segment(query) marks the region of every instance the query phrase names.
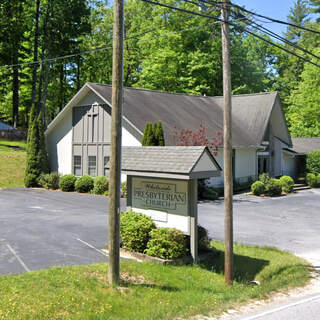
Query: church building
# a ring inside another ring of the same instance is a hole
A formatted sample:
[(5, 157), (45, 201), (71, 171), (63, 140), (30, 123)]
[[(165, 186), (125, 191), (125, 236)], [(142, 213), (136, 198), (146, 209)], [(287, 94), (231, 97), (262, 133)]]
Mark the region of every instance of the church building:
[[(85, 174), (93, 176), (108, 175), (107, 165), (110, 154), (111, 114), (112, 110), (111, 99), (111, 86), (94, 83), (86, 83), (49, 125), (45, 133), (49, 157), (52, 171), (57, 171), (62, 174), (72, 173), (79, 177)], [(289, 175), (294, 176), (296, 171), (295, 154), (291, 149), (292, 145), (279, 96), (276, 92), (267, 93), (236, 95), (232, 97), (232, 108), (233, 121), (232, 126), (233, 164), (235, 179), (240, 182), (245, 182), (250, 178), (255, 179), (259, 173), (267, 172), (272, 176)], [(166, 146), (172, 146), (177, 144), (175, 130), (187, 129), (198, 130), (201, 125), (207, 128), (206, 132), (209, 139), (215, 137), (218, 131), (223, 131), (223, 98), (170, 93), (157, 91), (131, 88), (124, 88), (124, 104), (122, 124), (122, 146), (140, 146), (146, 122), (162, 122)], [(223, 150), (220, 146), (215, 157), (223, 169)], [(223, 174), (221, 178), (213, 178), (211, 183), (218, 186), (222, 184)]]

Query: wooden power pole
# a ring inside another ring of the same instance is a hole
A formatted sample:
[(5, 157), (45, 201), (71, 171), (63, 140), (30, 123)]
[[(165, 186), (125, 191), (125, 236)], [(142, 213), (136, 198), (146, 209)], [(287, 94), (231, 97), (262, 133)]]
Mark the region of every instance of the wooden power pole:
[(109, 283), (113, 285), (118, 285), (120, 278), (120, 198), (121, 176), (121, 141), (123, 93), (123, 47), (124, 25), (124, 4), (123, 0), (114, 0), (113, 4), (114, 8), (113, 39), (113, 58), (112, 81), (112, 109), (111, 132), (110, 172), (109, 199), (109, 215), (108, 219), (109, 241), (108, 245), (109, 251), (109, 256), (108, 279)]
[(223, 83), (224, 105), (224, 193), (225, 215), (225, 280), (226, 284), (231, 285), (232, 283), (233, 271), (233, 184), (232, 161), (232, 104), (231, 97), (232, 93), (231, 78), (230, 49), (230, 41), (228, 20), (229, 12), (229, 0), (224, 0), (221, 11), (222, 21), (222, 47), (223, 69)]

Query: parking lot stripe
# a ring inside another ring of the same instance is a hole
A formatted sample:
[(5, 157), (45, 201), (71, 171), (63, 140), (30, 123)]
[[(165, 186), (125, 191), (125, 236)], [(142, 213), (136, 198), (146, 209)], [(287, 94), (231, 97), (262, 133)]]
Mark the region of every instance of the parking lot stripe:
[(81, 242), (87, 246), (93, 249), (101, 254), (105, 256), (109, 256), (101, 250), (100, 250), (96, 248), (92, 245), (78, 238), (75, 239)]
[(22, 260), (14, 250), (8, 243), (7, 246), (8, 248), (11, 252), (16, 258), (25, 270), (26, 272), (30, 272), (31, 271)]

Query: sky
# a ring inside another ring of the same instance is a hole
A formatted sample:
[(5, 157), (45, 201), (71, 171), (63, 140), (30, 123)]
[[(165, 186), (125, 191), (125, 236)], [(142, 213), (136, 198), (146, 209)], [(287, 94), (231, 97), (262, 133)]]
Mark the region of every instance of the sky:
[[(247, 9), (266, 16), (276, 19), (280, 20), (287, 21), (287, 17), (290, 9), (293, 5), (295, 1), (293, 0), (232, 0), (233, 3), (243, 6)], [(273, 23), (263, 25), (267, 28), (272, 30), (272, 31), (282, 35), (286, 30), (286, 26), (281, 24)]]

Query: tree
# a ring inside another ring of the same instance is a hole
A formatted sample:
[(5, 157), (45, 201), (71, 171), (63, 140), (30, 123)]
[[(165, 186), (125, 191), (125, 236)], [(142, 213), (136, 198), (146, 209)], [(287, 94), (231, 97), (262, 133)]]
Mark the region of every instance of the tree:
[(38, 180), (41, 174), (50, 173), (48, 157), (45, 145), (44, 128), (44, 124), (41, 113), (37, 116), (32, 109), (30, 120), (31, 126), (29, 126), (28, 140), (27, 147), (27, 161), (26, 166), (25, 177), (24, 182), (26, 187), (38, 187)]
[(177, 146), (207, 146), (214, 155), (217, 155), (219, 146), (220, 148), (223, 144), (223, 138), (222, 131), (217, 131), (216, 136), (209, 138), (207, 135), (207, 126), (200, 125), (199, 129), (195, 130), (187, 129), (180, 129), (174, 128), (173, 133), (174, 138)]
[(165, 146), (165, 142), (163, 130), (161, 121), (159, 121), (158, 124), (155, 134), (157, 142), (157, 145), (160, 146)]

